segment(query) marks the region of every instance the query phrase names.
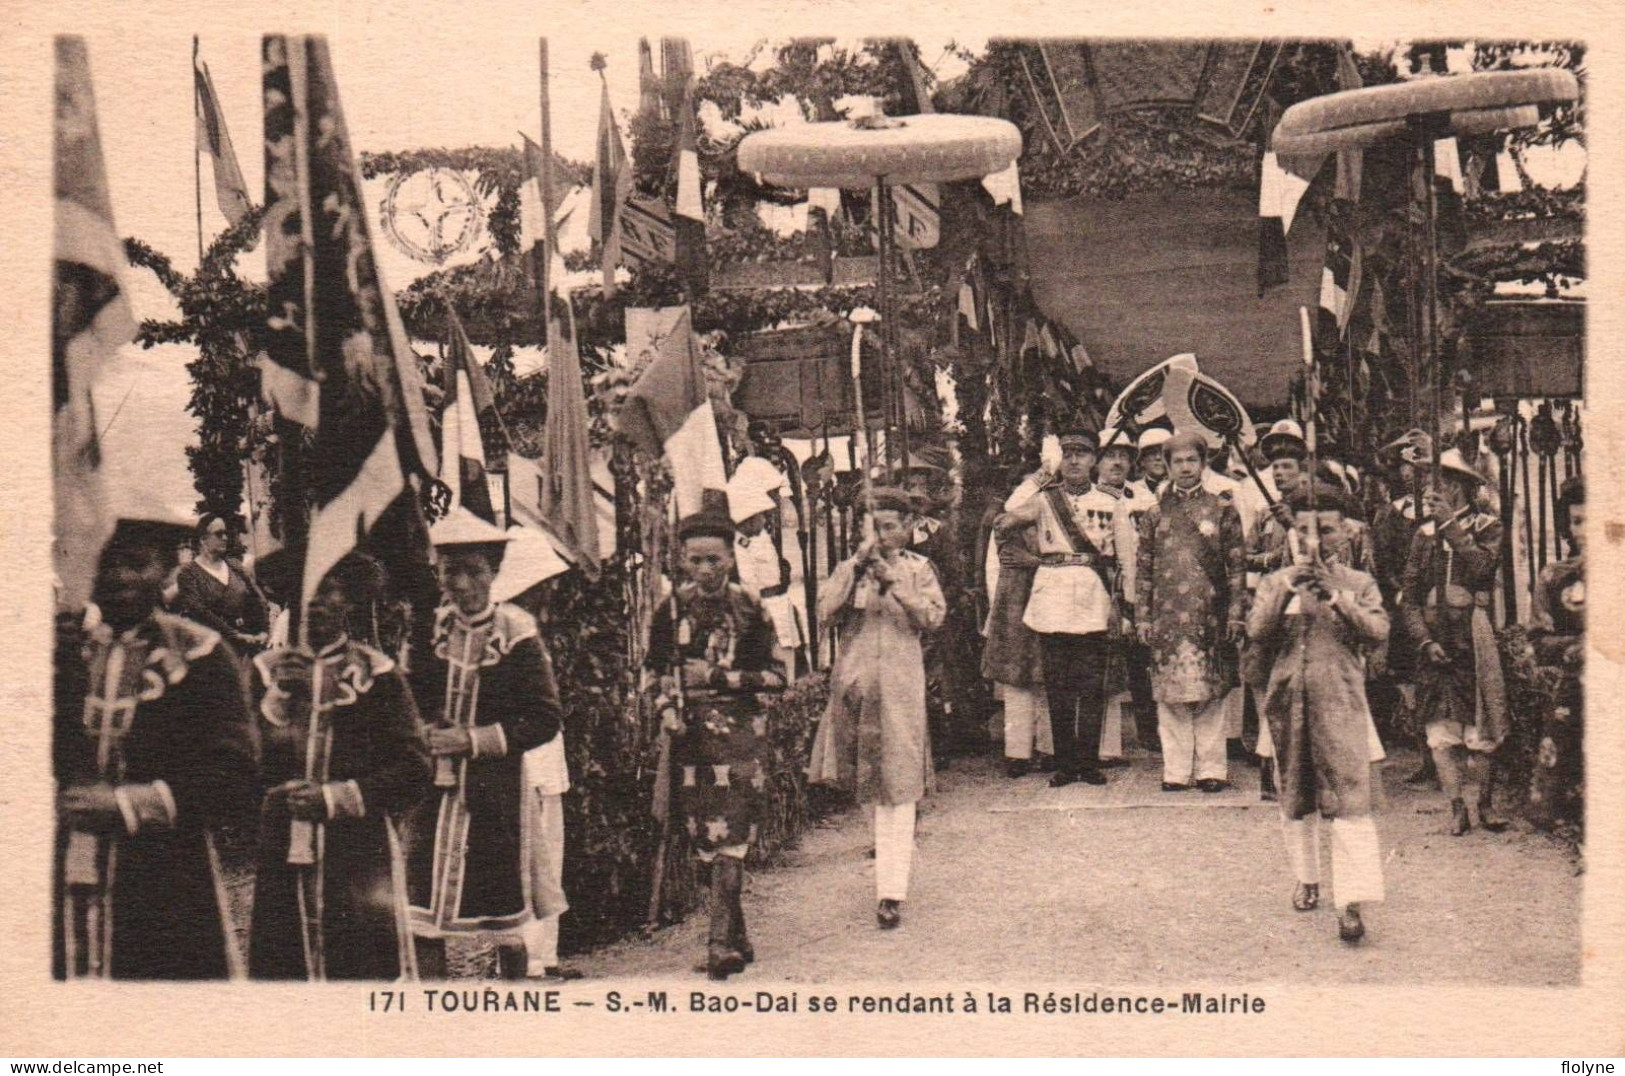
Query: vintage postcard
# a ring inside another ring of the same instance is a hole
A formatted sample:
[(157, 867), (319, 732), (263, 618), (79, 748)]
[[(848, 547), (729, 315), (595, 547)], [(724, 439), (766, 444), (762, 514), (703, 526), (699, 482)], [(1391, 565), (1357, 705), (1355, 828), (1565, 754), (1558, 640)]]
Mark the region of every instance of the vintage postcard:
[(4, 539), (3, 1052), (10, 1057), (724, 1055), (1618, 1056), (1625, 1043), (1621, 893), (1620, 549), (1617, 326), (1619, 36), (1601, 5), (1188, 6), (1131, 12), (1087, 4), (458, 6), (22, 5), (9, 5), (4, 49)]

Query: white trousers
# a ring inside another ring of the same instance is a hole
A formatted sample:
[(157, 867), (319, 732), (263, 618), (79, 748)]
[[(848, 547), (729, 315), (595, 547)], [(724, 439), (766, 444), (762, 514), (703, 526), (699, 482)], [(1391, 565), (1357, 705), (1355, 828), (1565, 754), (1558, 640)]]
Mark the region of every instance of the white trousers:
[(875, 870), (877, 900), (906, 900), (912, 858), (916, 813), (916, 802), (893, 805), (876, 804), (874, 808)]
[(524, 836), (529, 845), (532, 901), (535, 918), (521, 929), (527, 955), (527, 973), (532, 976), (544, 975), (546, 968), (558, 966), (559, 917), (567, 907), (562, 882), (565, 837), (561, 795), (544, 793), (535, 787), (525, 787), (528, 817), (524, 819)]
[(1377, 831), (1373, 817), (1322, 819), (1317, 813), (1294, 821), (1283, 814), (1282, 827), (1290, 865), (1298, 882), (1317, 885), (1321, 879), (1320, 862), (1321, 828), (1328, 830), (1331, 849), (1331, 872), (1334, 906), (1340, 910), (1351, 904), (1363, 904), (1383, 901), (1385, 892)]
[[(1117, 759), (1126, 757), (1128, 749), (1124, 736), (1124, 711), (1131, 705), (1132, 697), (1128, 692), (1124, 692), (1107, 699), (1103, 711), (1099, 754), (1101, 759)], [(1128, 727), (1130, 737), (1134, 736), (1134, 727), (1131, 721)]]
[(1186, 703), (1158, 702), (1158, 724), (1164, 763), (1164, 780), (1171, 783), (1184, 784), (1207, 779), (1226, 780), (1228, 772), (1226, 749), (1226, 698)]
[(1046, 695), (1042, 688), (1036, 690), (1001, 684), (1003, 693), (1005, 758), (1030, 760), (1035, 750), (1041, 754), (1054, 755), (1052, 728)]

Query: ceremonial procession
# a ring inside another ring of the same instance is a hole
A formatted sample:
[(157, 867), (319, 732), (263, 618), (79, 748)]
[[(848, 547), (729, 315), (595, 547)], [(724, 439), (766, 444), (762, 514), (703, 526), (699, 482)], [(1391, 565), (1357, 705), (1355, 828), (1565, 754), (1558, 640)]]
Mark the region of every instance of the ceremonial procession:
[(1585, 45), (1567, 41), (759, 38), (532, 39), (409, 62), (338, 34), (174, 39), (169, 97), (130, 99), (114, 39), (55, 38), (53, 389), (52, 972), (57, 979), (321, 981), (618, 983), (1033, 982), (1577, 986), (1585, 804)]

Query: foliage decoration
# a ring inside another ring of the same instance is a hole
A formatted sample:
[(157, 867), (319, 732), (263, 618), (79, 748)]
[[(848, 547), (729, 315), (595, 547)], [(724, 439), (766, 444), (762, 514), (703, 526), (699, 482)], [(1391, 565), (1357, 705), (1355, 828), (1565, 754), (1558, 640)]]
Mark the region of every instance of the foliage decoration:
[(186, 449), (199, 498), (198, 509), (231, 517), (241, 515), (243, 496), (243, 460), (267, 451), (268, 427), (252, 425), (251, 410), (259, 389), (258, 374), (248, 357), (258, 352), (266, 314), (265, 286), (243, 280), (235, 271), (235, 258), (255, 241), (262, 223), (263, 207), (252, 207), (239, 222), (218, 235), (204, 252), (198, 271), (189, 277), (176, 270), (169, 258), (138, 239), (125, 239), (126, 255), (133, 266), (150, 270), (176, 300), (181, 318), (171, 321), (145, 320), (135, 339), (144, 347), (173, 343), (189, 343), (198, 347), (198, 356), (186, 365), (193, 386), (187, 408), (198, 420), (198, 444)]

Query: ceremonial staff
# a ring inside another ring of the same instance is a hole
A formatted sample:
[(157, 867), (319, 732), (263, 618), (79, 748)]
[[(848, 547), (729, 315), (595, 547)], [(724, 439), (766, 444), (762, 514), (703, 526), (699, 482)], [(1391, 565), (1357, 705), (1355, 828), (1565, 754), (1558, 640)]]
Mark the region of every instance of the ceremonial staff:
[(873, 504), (873, 489), (870, 472), (874, 462), (874, 440), (867, 426), (861, 373), (862, 369), (861, 348), (864, 326), (879, 320), (879, 315), (867, 307), (856, 307), (848, 316), (854, 325), (851, 349), (850, 369), (854, 390), (854, 438), (860, 428), (864, 430), (867, 438), (867, 450), (861, 473), (862, 487), (866, 517), (865, 524), (866, 533), (872, 531)]
[[(108, 975), (113, 926), (112, 881), (116, 874), (119, 842), (86, 830), (70, 829), (63, 864), (63, 883), (67, 898), (63, 926), (68, 975), (76, 968), (77, 919), (83, 909), (86, 947), (85, 965), (90, 978)], [(125, 650), (116, 644), (106, 648), (104, 658), (90, 667), (91, 687), (84, 700), (84, 725), (95, 730), (97, 777), (117, 787), (123, 781), (125, 764), (122, 741), (134, 718), (136, 699), (120, 689), (129, 677)], [(99, 685), (108, 685), (105, 696), (98, 692)]]
[(686, 712), (680, 632), (680, 612), (677, 592), (679, 572), (678, 512), (674, 489), (670, 498), (672, 510), (668, 525), (667, 552), (670, 593), (668, 607), (672, 632), (667, 684), (662, 693), (668, 702), (660, 711), (659, 751), (651, 806), (661, 832), (652, 869), (651, 893), (645, 930), (650, 933), (658, 927), (666, 862), (671, 833), (672, 737), (676, 726), (684, 726)]
[(1318, 408), (1318, 386), (1316, 377), (1310, 316), (1307, 307), (1299, 306), (1305, 393), (1304, 438), (1308, 456), (1308, 506), (1311, 517), (1309, 557), (1318, 564), (1321, 560), (1316, 488), (1318, 481), (1318, 459), (1316, 417)]

